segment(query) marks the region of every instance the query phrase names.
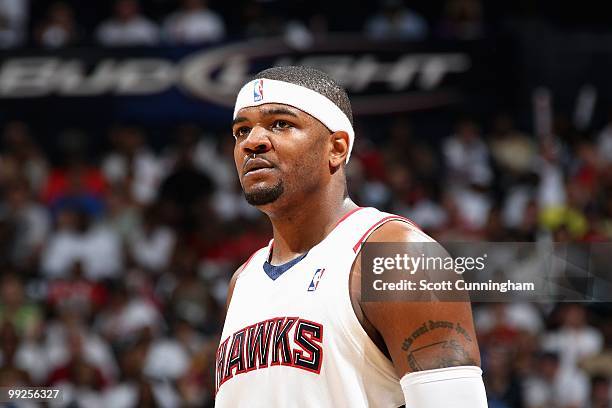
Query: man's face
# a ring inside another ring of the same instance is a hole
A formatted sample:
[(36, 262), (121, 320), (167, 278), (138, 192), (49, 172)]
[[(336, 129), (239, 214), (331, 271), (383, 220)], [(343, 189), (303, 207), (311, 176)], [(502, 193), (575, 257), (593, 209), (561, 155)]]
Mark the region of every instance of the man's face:
[(241, 185), (247, 200), (251, 205), (260, 206), (277, 202), (282, 198), (291, 197), (295, 199), (306, 198), (308, 194), (321, 186), (322, 179), (328, 173), (328, 138), (330, 131), (316, 119), (300, 110), (284, 104), (265, 104), (260, 106), (244, 108), (239, 111), (233, 124), (232, 131), (236, 139), (234, 150), (234, 157)]

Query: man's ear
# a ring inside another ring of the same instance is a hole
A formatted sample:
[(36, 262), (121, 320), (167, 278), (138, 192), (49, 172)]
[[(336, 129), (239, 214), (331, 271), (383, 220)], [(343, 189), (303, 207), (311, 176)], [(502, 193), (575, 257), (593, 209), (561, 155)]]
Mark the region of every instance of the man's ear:
[(348, 154), (349, 144), (349, 137), (347, 131), (337, 131), (330, 134), (329, 139), (330, 152), (329, 157), (329, 163), (330, 167), (335, 168), (339, 167), (343, 163), (345, 162)]

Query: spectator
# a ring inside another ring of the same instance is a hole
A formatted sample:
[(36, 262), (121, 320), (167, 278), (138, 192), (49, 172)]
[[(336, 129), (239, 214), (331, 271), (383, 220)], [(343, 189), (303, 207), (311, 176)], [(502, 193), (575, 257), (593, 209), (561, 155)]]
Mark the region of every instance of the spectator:
[(285, 24), (284, 31), (284, 38), (287, 43), (297, 49), (305, 49), (313, 45), (314, 41), (314, 35), (310, 29), (301, 21), (297, 19), (292, 19)]
[(6, 200), (5, 205), (0, 204), (0, 212), (4, 212), (6, 217), (9, 217), (15, 228), (15, 237), (13, 241), (11, 258), (14, 265), (18, 266), (26, 270), (34, 269), (37, 264), (38, 259), (49, 234), (51, 225), (48, 210), (32, 199), (27, 183), (15, 181), (6, 188)]
[(15, 356), (20, 339), (13, 325), (9, 322), (4, 321), (0, 326), (0, 386), (13, 388), (26, 387), (31, 385), (31, 381), (27, 372), (17, 366)]
[(75, 45), (79, 43), (80, 37), (79, 30), (74, 19), (74, 12), (67, 3), (60, 2), (52, 5), (49, 10), (46, 19), (36, 32), (36, 40), (39, 45), (46, 48), (58, 48)]
[(106, 180), (111, 185), (120, 187), (125, 184), (134, 201), (141, 205), (150, 204), (155, 198), (157, 189), (162, 177), (162, 171), (159, 162), (153, 152), (146, 144), (145, 136), (141, 130), (135, 127), (121, 126), (113, 129), (110, 135), (113, 151), (104, 158), (102, 165), (102, 170)]
[(93, 314), (99, 310), (107, 302), (108, 294), (105, 286), (99, 282), (93, 282), (87, 279), (83, 275), (83, 268), (81, 262), (77, 261), (73, 264), (71, 271), (67, 277), (54, 280), (49, 283), (47, 294), (47, 301), (50, 306), (57, 308), (70, 306), (77, 307), (83, 313), (88, 315)]
[(202, 211), (202, 207), (208, 207), (208, 199), (213, 192), (214, 186), (210, 178), (205, 174), (197, 169), (191, 155), (191, 152), (183, 150), (179, 155), (173, 169), (162, 182), (159, 189), (159, 197), (162, 208), (169, 217), (173, 225), (183, 231), (190, 231), (195, 227), (194, 222), (197, 211)]
[(457, 132), (446, 140), (442, 148), (448, 180), (452, 188), (450, 192), (461, 218), (465, 222), (465, 227), (472, 230), (479, 229), (485, 226), (492, 203), (487, 193), (487, 189), (491, 183), (493, 175), (490, 165), (488, 148), (480, 136), (480, 127), (472, 120), (461, 120), (457, 126)]
[(177, 380), (186, 373), (189, 363), (189, 356), (182, 344), (172, 337), (158, 338), (153, 341), (145, 359), (143, 371), (149, 378), (160, 380)]
[(64, 364), (60, 366), (51, 373), (48, 382), (51, 385), (56, 385), (67, 382), (76, 386), (83, 385), (88, 388), (92, 388), (92, 390), (84, 390), (85, 393), (90, 393), (94, 390), (100, 390), (105, 384), (105, 380), (101, 371), (83, 357), (83, 340), (79, 333), (70, 333), (68, 336), (68, 346), (69, 360)]
[(140, 13), (138, 0), (119, 0), (115, 1), (114, 17), (101, 23), (96, 32), (96, 36), (99, 43), (105, 46), (113, 47), (130, 46), (147, 46), (156, 45), (159, 41), (159, 29), (156, 24)]
[(415, 198), (415, 201), (406, 215), (422, 228), (432, 231), (441, 230), (447, 221), (447, 213), (439, 203), (435, 191), (434, 192), (435, 187), (429, 184), (419, 183), (418, 190), (418, 194)]
[(235, 165), (233, 157), (234, 139), (225, 134), (213, 135), (202, 135), (202, 129), (192, 124), (184, 124), (175, 129), (175, 138), (176, 142), (165, 149), (163, 153), (162, 165), (164, 174), (170, 173), (182, 158), (186, 158), (200, 171), (207, 175), (215, 185), (216, 190), (233, 190), (232, 183), (238, 180), (235, 174)]
[(45, 384), (52, 367), (47, 348), (45, 334), (46, 322), (42, 323), (33, 333), (21, 338), (21, 342), (18, 348), (15, 358), (15, 363), (17, 367), (27, 372), (34, 384)]
[(520, 381), (515, 371), (512, 367), (512, 355), (510, 350), (498, 346), (490, 349), (486, 355), (484, 371), (485, 388), (487, 390), (488, 404), (490, 408), (523, 408), (523, 394)]
[(30, 338), (36, 333), (42, 323), (43, 316), (40, 309), (37, 305), (26, 300), (22, 281), (16, 274), (10, 272), (5, 274), (0, 282), (0, 324), (11, 324), (11, 330), (15, 330), (18, 337), (25, 338)]
[(565, 304), (561, 311), (561, 326), (556, 330), (545, 335), (542, 340), (542, 346), (544, 350), (558, 353), (560, 366), (563, 376), (570, 378), (576, 372), (578, 363), (582, 359), (597, 354), (602, 350), (603, 342), (603, 336), (596, 328), (592, 327), (587, 324), (587, 312), (584, 306), (579, 304)]
[(176, 318), (189, 324), (208, 334), (214, 332), (214, 328), (218, 323), (218, 306), (211, 295), (211, 285), (199, 276), (199, 265), (197, 254), (192, 250), (188, 248), (177, 249), (172, 267), (173, 274), (177, 280), (176, 285), (170, 296), (168, 306)]
[(35, 196), (39, 195), (47, 177), (48, 167), (46, 159), (34, 141), (26, 123), (19, 121), (11, 121), (4, 126), (3, 133), (3, 138), (4, 148), (0, 155), (0, 184), (8, 183), (25, 179)]
[(216, 13), (208, 8), (206, 0), (182, 0), (180, 9), (167, 17), (164, 22), (163, 28), (165, 36), (169, 42), (176, 44), (194, 44), (206, 42), (213, 42), (222, 40), (225, 35), (225, 25), (222, 18)]
[(214, 365), (216, 349), (217, 345), (215, 340), (210, 340), (203, 345), (194, 356), (191, 362), (189, 369), (179, 381), (177, 385), (183, 399), (188, 406), (208, 406), (214, 394), (214, 373), (207, 368)]
[(141, 222), (141, 209), (133, 201), (127, 187), (119, 185), (110, 189), (105, 198), (105, 205), (106, 211), (104, 220), (104, 224), (114, 231), (121, 239), (124, 244), (128, 242), (129, 237), (136, 228), (138, 228)]
[(109, 305), (97, 316), (96, 325), (101, 333), (115, 346), (124, 346), (138, 340), (142, 335), (151, 336), (157, 336), (161, 334), (165, 324), (161, 315), (151, 300), (144, 297), (129, 290), (120, 284), (112, 291)]
[(147, 271), (155, 273), (160, 273), (168, 266), (174, 247), (176, 238), (173, 231), (168, 227), (161, 223), (159, 211), (156, 207), (151, 207), (145, 210), (142, 225), (132, 231), (129, 241), (129, 246), (130, 254), (137, 265)]
[(0, 49), (13, 48), (23, 45), (26, 41), (26, 28), (28, 23), (29, 11), (29, 0), (0, 0)]
[(177, 339), (190, 356), (192, 356), (200, 352), (202, 348), (206, 346), (206, 340), (194, 326), (188, 322), (180, 319), (174, 320), (173, 337)]
[(366, 22), (365, 30), (367, 35), (372, 38), (382, 40), (388, 40), (393, 39), (417, 41), (425, 39), (428, 34), (428, 23), (421, 15), (405, 7), (402, 0), (384, 0), (381, 11), (368, 19)]
[[(259, 3), (255, 2), (247, 5), (244, 9), (243, 24), (244, 28), (243, 35), (248, 38), (271, 37), (282, 37), (288, 45), (298, 49), (302, 49), (311, 46), (314, 41), (314, 34), (311, 29), (302, 20), (301, 16), (298, 18), (292, 16), (288, 17), (283, 13), (281, 9), (273, 7), (266, 7)], [(318, 34), (326, 31), (325, 23), (322, 19), (314, 17), (311, 21), (311, 25)]]
[(482, 5), (480, 0), (447, 0), (444, 9), (444, 14), (438, 28), (438, 34), (442, 39), (461, 40), (474, 40), (482, 38), (485, 34), (484, 25), (482, 19)]
[(86, 278), (93, 281), (116, 277), (121, 273), (123, 258), (119, 236), (107, 227), (93, 224), (91, 218), (81, 209), (77, 207), (66, 207), (59, 212), (57, 218), (57, 230), (51, 236), (42, 256), (41, 269), (47, 278), (66, 278), (76, 262), (82, 263), (83, 273)]
[(493, 176), (489, 161), (489, 151), (487, 146), (481, 138), (479, 125), (473, 120), (468, 119), (458, 122), (456, 129), (456, 133), (447, 138), (443, 145), (443, 152), (448, 176), (451, 180), (451, 184), (459, 186), (469, 184), (473, 184), (485, 186), (489, 185)]
[(608, 122), (600, 132), (597, 136), (597, 147), (599, 155), (604, 162), (608, 164), (612, 164), (612, 109), (608, 114)]
[(106, 189), (106, 184), (102, 173), (98, 167), (87, 159), (86, 149), (88, 140), (85, 134), (79, 131), (68, 131), (61, 134), (59, 143), (64, 157), (64, 162), (51, 170), (42, 190), (42, 199), (50, 208), (54, 215), (66, 208), (77, 208), (96, 220), (103, 215), (104, 209), (103, 197)]
[(563, 176), (560, 148), (559, 143), (551, 137), (542, 140), (537, 166), (539, 175), (538, 198), (538, 205), (540, 209), (544, 210), (565, 205), (566, 199), (566, 194)]
[(536, 367), (537, 374), (531, 376), (525, 380), (524, 384), (525, 390), (526, 408), (547, 408), (551, 407), (566, 408), (582, 408), (587, 400), (588, 392), (588, 383), (586, 379), (583, 375), (573, 376), (568, 376), (566, 372), (560, 369), (559, 355), (557, 353), (550, 352), (541, 354)]
[[(516, 224), (507, 222), (507, 226), (512, 237), (518, 242), (536, 242), (539, 231), (538, 226), (538, 208), (535, 200), (529, 200), (524, 206), (522, 213), (517, 216), (518, 220)], [(506, 205), (509, 206), (512, 204), (512, 200), (506, 200)]]
[(516, 129), (511, 116), (505, 112), (496, 116), (493, 125), (493, 131), (489, 137), (492, 157), (502, 170), (502, 178), (508, 173), (514, 178), (534, 170), (536, 150), (532, 138)]
[(62, 334), (62, 344), (55, 344), (56, 352), (61, 352), (63, 360), (50, 374), (47, 382), (51, 387), (61, 388), (63, 399), (68, 405), (73, 404), (79, 406), (100, 406), (102, 398), (101, 392), (108, 384), (111, 379), (103, 369), (110, 364), (115, 369), (114, 360), (107, 345), (97, 336), (89, 336), (74, 328), (70, 328)]
[(46, 382), (62, 381), (72, 374), (69, 369), (72, 363), (82, 363), (95, 367), (100, 387), (116, 380), (118, 373), (117, 365), (109, 343), (95, 331), (90, 330), (89, 324), (91, 313), (81, 308), (79, 303), (57, 303), (53, 310), (56, 317), (55, 319), (49, 319), (45, 333), (46, 338), (44, 344), (49, 363), (49, 377)]
[(169, 406), (166, 403), (170, 402), (174, 406), (178, 404), (173, 392), (168, 385), (153, 384), (152, 381), (143, 374), (143, 367), (145, 363), (145, 359), (150, 346), (151, 338), (142, 337), (137, 342), (121, 351), (119, 357), (122, 375), (119, 382), (108, 388), (104, 394), (104, 406), (120, 408), (128, 408), (146, 406)]
[(490, 337), (496, 339), (495, 344), (503, 343), (501, 337), (510, 342), (516, 339), (513, 337), (520, 332), (526, 333), (535, 336), (542, 332), (544, 328), (543, 322), (538, 310), (533, 304), (527, 303), (501, 303), (497, 304), (492, 304), (486, 308), (475, 310), (475, 323), (479, 333), (483, 338)]

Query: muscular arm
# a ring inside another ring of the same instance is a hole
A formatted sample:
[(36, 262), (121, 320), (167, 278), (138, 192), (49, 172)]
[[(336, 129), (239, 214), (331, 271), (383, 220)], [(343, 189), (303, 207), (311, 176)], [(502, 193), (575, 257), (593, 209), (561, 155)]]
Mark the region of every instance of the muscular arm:
[[(380, 347), (380, 338), (384, 343), (383, 351), (389, 355), (400, 378), (409, 373), (440, 368), (459, 366), (480, 366), (479, 351), (473, 324), (470, 302), (459, 302), (420, 301), (416, 302), (361, 302), (361, 264), (359, 255), (353, 266), (351, 278), (351, 296), (355, 310), (367, 332)], [(415, 242), (428, 240), (427, 236), (415, 230), (407, 224), (399, 221), (393, 221), (385, 224), (371, 235), (367, 242)]]

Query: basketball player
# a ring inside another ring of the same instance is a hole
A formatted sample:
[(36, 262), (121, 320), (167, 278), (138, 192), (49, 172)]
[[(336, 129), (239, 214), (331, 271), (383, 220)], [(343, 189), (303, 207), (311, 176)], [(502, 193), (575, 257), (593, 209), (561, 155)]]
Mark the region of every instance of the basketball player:
[(398, 407), (404, 405), (408, 408), (481, 408), (487, 406), (469, 302), (362, 302), (360, 290), (360, 248), (364, 242), (423, 242), (432, 240), (406, 219), (370, 208), (360, 208), (348, 198), (345, 171), (354, 141), (351, 107), (346, 92), (327, 75), (317, 70), (301, 67), (279, 67), (262, 71), (239, 91), (234, 111), (233, 134), (236, 140), (234, 154), (237, 170), (246, 200), (269, 216), (273, 227), (273, 237), (268, 246), (257, 251), (236, 271), (230, 283), (227, 315), (216, 359), (216, 407)]

